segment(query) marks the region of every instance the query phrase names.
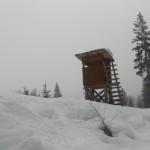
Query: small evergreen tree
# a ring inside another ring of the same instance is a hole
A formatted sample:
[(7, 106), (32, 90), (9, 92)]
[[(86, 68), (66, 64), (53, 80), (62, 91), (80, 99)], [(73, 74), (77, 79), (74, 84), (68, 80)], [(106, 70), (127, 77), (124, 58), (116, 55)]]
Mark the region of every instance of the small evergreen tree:
[(121, 91), (122, 103), (122, 105), (125, 105), (126, 107), (127, 103), (127, 95), (124, 89), (122, 87)]
[(39, 91), (37, 96), (40, 97), (41, 97), (41, 92)]
[(23, 94), (25, 95), (29, 95), (29, 91), (24, 85), (23, 90)]
[(56, 83), (54, 91), (54, 96), (55, 98), (60, 97), (62, 97), (62, 95), (60, 91), (60, 89), (58, 85), (58, 83)]
[(45, 85), (44, 83), (42, 93), (44, 98), (50, 98), (51, 97), (50, 90), (48, 92), (46, 83), (45, 81)]
[(137, 107), (139, 108), (143, 108), (143, 101), (141, 96), (138, 96)]
[(33, 96), (33, 90), (31, 90), (30, 95)]
[(137, 70), (136, 74), (139, 76), (143, 77), (144, 79), (147, 83), (147, 85), (150, 85), (150, 31), (148, 31), (148, 26), (147, 28), (146, 21), (144, 19), (143, 15), (139, 12), (137, 19), (134, 24), (134, 26), (133, 33), (135, 34), (135, 38), (133, 39), (132, 43), (135, 43), (136, 45), (132, 50), (136, 52), (135, 56), (137, 57), (134, 60), (135, 64), (134, 69), (138, 69)]
[(127, 106), (132, 107), (134, 107), (133, 98), (130, 96), (127, 101), (128, 101), (127, 104)]
[(37, 96), (37, 92), (36, 89), (33, 89), (30, 94), (32, 96)]

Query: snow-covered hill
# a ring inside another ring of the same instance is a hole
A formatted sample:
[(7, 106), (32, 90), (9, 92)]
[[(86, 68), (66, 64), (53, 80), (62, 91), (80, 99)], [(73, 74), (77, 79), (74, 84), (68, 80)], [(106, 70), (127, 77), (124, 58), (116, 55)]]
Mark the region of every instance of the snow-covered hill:
[(105, 120), (111, 129), (114, 137), (107, 137), (99, 127), (99, 123), (97, 115), (91, 106), (89, 101), (86, 101), (82, 99), (64, 98), (50, 99), (46, 99), (20, 95), (10, 94), (0, 96), (0, 150), (150, 150), (150, 109), (143, 109), (131, 108), (97, 103), (91, 102), (96, 107), (106, 120)]

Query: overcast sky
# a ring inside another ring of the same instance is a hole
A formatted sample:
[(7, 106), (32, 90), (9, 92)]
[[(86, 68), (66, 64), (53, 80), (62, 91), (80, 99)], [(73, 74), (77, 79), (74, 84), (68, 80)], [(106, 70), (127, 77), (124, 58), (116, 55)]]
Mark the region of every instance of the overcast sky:
[(75, 54), (101, 48), (107, 48), (111, 50), (118, 67), (121, 85), (129, 95), (135, 96), (140, 94), (142, 79), (136, 76), (136, 70), (132, 70), (134, 65), (133, 61), (135, 53), (131, 49), (135, 46), (131, 44), (134, 34), (132, 33), (133, 25), (137, 17), (139, 11), (143, 14), (149, 28), (150, 29), (150, 0), (0, 0), (0, 91), (9, 91), (9, 89), (16, 90), (21, 89), (25, 84), (29, 89), (36, 88), (41, 91), (44, 82), (47, 82), (49, 89), (53, 92), (56, 81), (59, 84), (62, 94), (66, 96), (71, 96), (82, 97), (82, 63), (74, 56)]

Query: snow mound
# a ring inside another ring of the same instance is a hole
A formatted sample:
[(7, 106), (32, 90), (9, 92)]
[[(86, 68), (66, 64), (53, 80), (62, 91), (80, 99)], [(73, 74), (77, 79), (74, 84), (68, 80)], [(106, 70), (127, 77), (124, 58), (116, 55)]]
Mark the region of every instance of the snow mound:
[[(20, 95), (10, 94), (0, 96), (0, 150), (100, 150), (98, 149), (107, 150), (150, 150), (150, 109), (143, 109), (123, 107), (119, 106), (115, 106), (93, 102), (91, 107), (91, 103), (82, 99), (66, 98), (47, 99)], [(92, 106), (98, 110), (105, 119), (112, 132), (114, 137), (109, 137), (105, 135), (103, 131), (100, 130), (100, 124), (99, 119)]]

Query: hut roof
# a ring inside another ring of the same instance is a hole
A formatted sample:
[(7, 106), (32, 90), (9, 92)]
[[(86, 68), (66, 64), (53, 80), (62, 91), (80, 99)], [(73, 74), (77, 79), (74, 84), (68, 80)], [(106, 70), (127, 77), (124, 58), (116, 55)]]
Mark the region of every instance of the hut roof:
[(111, 51), (109, 49), (101, 48), (103, 49), (98, 49), (83, 53), (77, 54), (75, 55), (78, 59), (82, 61), (82, 63), (88, 66), (89, 66), (97, 64), (103, 60), (106, 61), (111, 61), (113, 60), (113, 56)]

